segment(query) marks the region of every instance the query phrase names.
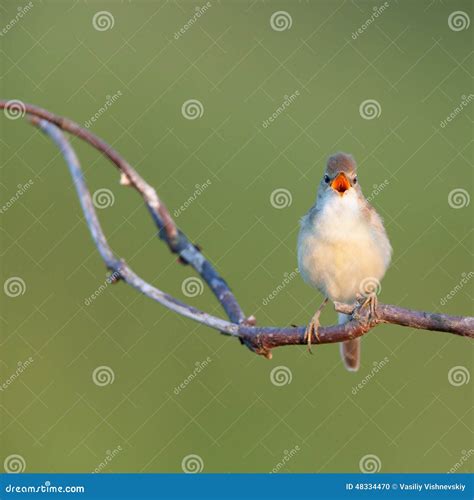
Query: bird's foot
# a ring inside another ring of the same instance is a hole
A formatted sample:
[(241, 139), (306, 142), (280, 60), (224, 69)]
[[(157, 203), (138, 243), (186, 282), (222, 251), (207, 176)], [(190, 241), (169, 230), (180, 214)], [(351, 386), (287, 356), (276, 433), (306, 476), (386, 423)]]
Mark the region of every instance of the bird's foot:
[(312, 318), (305, 331), (304, 340), (307, 342), (308, 352), (312, 354), (311, 346), (313, 335), (320, 344), (319, 330), (320, 324), (319, 318), (323, 309), (328, 302), (328, 298), (326, 298), (321, 305), (317, 310)]
[(313, 333), (318, 342), (320, 341), (318, 330), (320, 325), (318, 311), (313, 317), (307, 327), (305, 332), (304, 339), (307, 343), (307, 348), (309, 353), (312, 354), (312, 350), (311, 348)]
[(366, 316), (367, 323), (371, 323), (377, 319), (377, 310), (376, 312), (378, 301), (376, 293), (371, 293), (367, 295), (358, 295), (357, 298), (358, 304), (354, 312), (354, 316), (357, 316), (359, 319), (362, 315), (359, 313), (366, 307), (370, 308)]

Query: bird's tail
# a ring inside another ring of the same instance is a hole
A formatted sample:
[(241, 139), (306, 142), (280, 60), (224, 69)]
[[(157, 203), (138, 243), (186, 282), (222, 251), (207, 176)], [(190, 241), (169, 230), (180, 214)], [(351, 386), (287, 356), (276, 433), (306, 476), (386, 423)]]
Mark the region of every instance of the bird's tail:
[[(343, 342), (340, 345), (340, 350), (342, 359), (347, 370), (352, 371), (358, 371), (360, 364), (360, 337), (355, 339)], [(338, 316), (339, 324), (343, 324), (349, 321), (350, 316), (339, 312)]]

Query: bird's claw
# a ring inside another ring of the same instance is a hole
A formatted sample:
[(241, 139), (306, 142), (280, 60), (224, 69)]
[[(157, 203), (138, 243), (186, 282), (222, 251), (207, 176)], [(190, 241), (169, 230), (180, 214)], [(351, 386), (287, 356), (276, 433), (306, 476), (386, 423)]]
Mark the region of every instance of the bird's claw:
[(313, 333), (319, 344), (321, 341), (319, 334), (319, 328), (320, 324), (319, 319), (322, 311), (328, 302), (328, 298), (326, 297), (313, 316), (305, 331), (304, 340), (308, 341), (307, 342), (308, 351), (312, 354), (311, 345)]
[[(356, 319), (360, 319), (361, 317), (365, 316), (366, 322), (371, 323), (377, 320), (377, 307), (378, 301), (376, 293), (372, 293), (367, 295), (359, 295), (358, 293), (357, 300), (358, 303), (353, 313), (353, 317)], [(361, 315), (360, 312), (367, 307), (369, 308), (367, 315)]]
[(316, 317), (320, 315), (313, 316), (305, 331), (304, 339), (307, 343), (307, 348), (309, 353), (313, 355), (313, 353), (311, 348), (313, 333), (319, 344), (320, 340), (318, 329), (320, 325), (318, 317)]

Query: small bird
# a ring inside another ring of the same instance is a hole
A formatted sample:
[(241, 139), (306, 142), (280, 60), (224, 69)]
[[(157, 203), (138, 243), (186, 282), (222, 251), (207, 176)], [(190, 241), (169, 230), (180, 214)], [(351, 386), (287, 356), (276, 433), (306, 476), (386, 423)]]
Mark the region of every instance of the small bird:
[[(298, 241), (298, 266), (303, 279), (322, 293), (325, 299), (314, 315), (304, 334), (310, 350), (312, 334), (318, 339), (319, 318), (322, 310), (329, 301), (352, 305), (361, 297), (367, 297), (371, 304), (371, 310), (375, 311), (375, 299), (374, 288), (378, 288), (391, 260), (392, 249), (381, 218), (376, 211), (364, 197), (357, 178), (356, 163), (351, 155), (344, 153), (338, 153), (329, 157), (325, 171), (318, 190), (316, 202), (301, 219)], [(347, 369), (351, 371), (357, 371), (360, 364), (360, 338), (345, 341), (341, 345), (341, 355)], [(343, 324), (350, 320), (349, 315), (339, 313), (339, 324)]]

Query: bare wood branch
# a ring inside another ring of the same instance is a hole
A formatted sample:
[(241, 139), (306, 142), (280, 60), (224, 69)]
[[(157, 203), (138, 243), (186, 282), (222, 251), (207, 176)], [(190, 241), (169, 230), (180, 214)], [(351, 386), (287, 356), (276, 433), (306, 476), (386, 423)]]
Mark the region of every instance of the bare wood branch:
[(76, 188), (86, 220), (94, 241), (108, 269), (117, 275), (123, 280), (141, 292), (177, 313), (200, 322), (229, 334), (235, 334), (237, 325), (210, 315), (193, 307), (189, 306), (144, 281), (121, 259), (117, 258), (109, 245), (96, 214), (91, 195), (86, 185), (78, 159), (69, 142), (59, 128), (45, 120), (32, 117), (31, 122), (41, 128), (58, 146), (68, 166)]
[[(237, 337), (253, 351), (270, 358), (272, 349), (279, 346), (305, 344), (304, 333), (306, 327), (256, 327), (254, 317), (246, 318), (236, 299), (225, 282), (202, 254), (176, 226), (168, 211), (155, 192), (123, 158), (105, 142), (76, 123), (29, 104), (24, 104), (33, 124), (40, 127), (58, 146), (70, 170), (86, 220), (94, 241), (107, 267), (134, 288), (177, 313), (229, 335)], [(211, 288), (227, 314), (230, 321), (208, 314), (184, 303), (151, 285), (135, 274), (125, 261), (116, 257), (109, 245), (100, 225), (75, 152), (59, 128), (63, 129), (84, 140), (107, 156), (122, 172), (122, 183), (130, 184), (141, 194), (159, 230), (160, 237), (167, 243), (171, 251), (178, 254), (187, 263), (191, 264)], [(340, 342), (362, 336), (380, 323), (390, 323), (413, 328), (438, 331), (474, 338), (474, 317), (463, 317), (409, 310), (392, 305), (377, 304), (375, 319), (370, 317), (366, 308), (336, 304), (336, 310), (353, 315), (349, 323), (319, 328), (319, 338), (312, 338), (314, 344), (319, 344)], [(7, 101), (0, 101), (0, 109), (7, 107)]]
[[(46, 110), (30, 104), (23, 103), (25, 109), (29, 116), (40, 118), (54, 124), (58, 127), (85, 141), (107, 157), (114, 163), (121, 173), (121, 183), (134, 187), (141, 195), (159, 231), (160, 238), (164, 240), (172, 252), (179, 255), (182, 262), (189, 264), (201, 275), (218, 299), (231, 321), (235, 323), (240, 323), (247, 320), (237, 301), (224, 279), (220, 276), (210, 263), (201, 253), (176, 226), (166, 206), (158, 197), (156, 192), (135, 170), (124, 158), (107, 143), (88, 130), (71, 120), (54, 114)], [(8, 101), (0, 100), (0, 109), (8, 107)]]

